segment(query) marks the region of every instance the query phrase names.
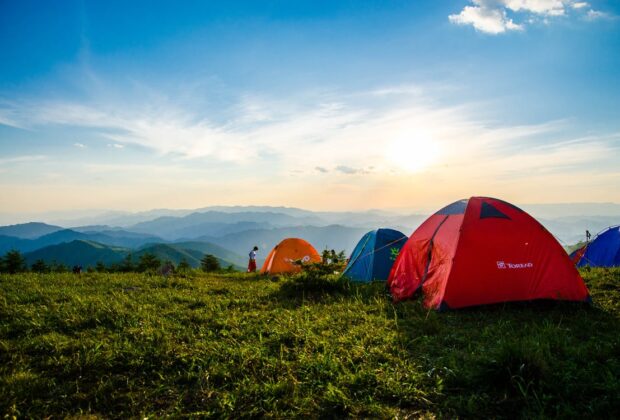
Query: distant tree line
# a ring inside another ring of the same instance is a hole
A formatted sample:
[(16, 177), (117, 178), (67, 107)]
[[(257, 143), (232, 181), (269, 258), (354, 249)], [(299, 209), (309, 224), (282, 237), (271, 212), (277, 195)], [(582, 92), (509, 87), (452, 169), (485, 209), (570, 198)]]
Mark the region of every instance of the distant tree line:
[[(143, 253), (136, 262), (130, 253), (124, 259), (119, 262), (106, 265), (102, 262), (98, 262), (94, 267), (88, 267), (85, 271), (94, 272), (123, 273), (137, 272), (168, 275), (176, 272), (181, 273), (187, 273), (193, 270), (187, 260), (183, 259), (176, 265), (169, 260), (163, 261), (152, 253)], [(62, 263), (54, 261), (49, 263), (41, 259), (37, 260), (28, 267), (26, 260), (22, 254), (16, 250), (12, 250), (7, 252), (4, 256), (0, 257), (0, 273), (7, 273), (12, 274), (24, 272), (47, 273), (81, 272), (82, 267), (69, 267)], [(206, 254), (201, 260), (200, 269), (205, 272), (234, 271), (234, 267), (230, 265), (225, 269), (222, 268), (220, 261), (214, 255)]]

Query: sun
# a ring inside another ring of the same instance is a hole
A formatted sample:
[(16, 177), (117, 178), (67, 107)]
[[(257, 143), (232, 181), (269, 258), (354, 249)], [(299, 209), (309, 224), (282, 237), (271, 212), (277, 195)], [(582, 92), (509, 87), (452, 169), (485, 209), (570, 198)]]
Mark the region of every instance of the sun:
[(425, 169), (430, 166), (438, 160), (440, 153), (440, 149), (436, 141), (430, 135), (412, 135), (408, 136), (403, 136), (396, 138), (389, 143), (386, 153), (387, 160), (392, 164), (408, 172), (418, 172)]

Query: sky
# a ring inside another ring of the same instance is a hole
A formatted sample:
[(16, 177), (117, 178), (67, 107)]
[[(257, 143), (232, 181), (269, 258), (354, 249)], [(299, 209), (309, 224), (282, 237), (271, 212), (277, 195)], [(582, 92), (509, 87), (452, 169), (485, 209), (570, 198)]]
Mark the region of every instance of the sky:
[(158, 208), (197, 208), (212, 205), (281, 205), (320, 210), (408, 209), (440, 207), (463, 197), (486, 195), (520, 203), (620, 202), (620, 2), (608, 0), (576, 1), (571, 0), (323, 1), (55, 1), (0, 1), (0, 213), (11, 214), (67, 210), (110, 209), (136, 211)]

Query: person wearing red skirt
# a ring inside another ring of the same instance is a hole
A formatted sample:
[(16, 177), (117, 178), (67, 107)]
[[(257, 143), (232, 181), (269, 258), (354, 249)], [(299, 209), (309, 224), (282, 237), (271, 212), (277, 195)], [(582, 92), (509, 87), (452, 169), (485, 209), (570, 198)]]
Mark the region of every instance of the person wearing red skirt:
[(258, 249), (256, 245), (249, 254), (248, 273), (252, 273), (256, 272), (257, 267), (256, 264), (256, 256)]

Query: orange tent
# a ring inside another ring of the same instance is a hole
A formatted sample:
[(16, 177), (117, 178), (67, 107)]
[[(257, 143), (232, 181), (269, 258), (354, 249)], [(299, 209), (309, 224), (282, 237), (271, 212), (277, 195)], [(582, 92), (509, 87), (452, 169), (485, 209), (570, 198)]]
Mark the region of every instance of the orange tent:
[(286, 238), (273, 248), (273, 249), (268, 255), (260, 271), (261, 274), (267, 273), (271, 274), (290, 273), (301, 272), (301, 267), (292, 263), (298, 259), (305, 263), (310, 263), (321, 262), (321, 257), (312, 245), (303, 239), (295, 238)]

